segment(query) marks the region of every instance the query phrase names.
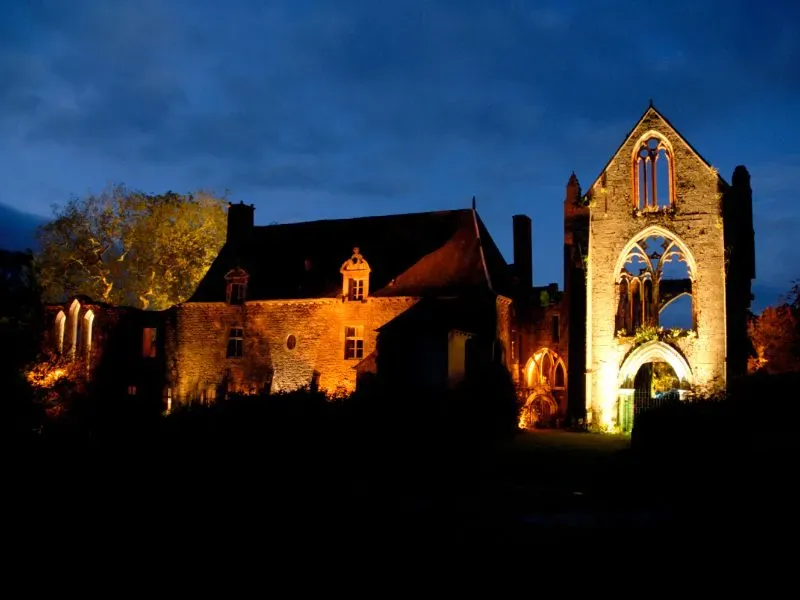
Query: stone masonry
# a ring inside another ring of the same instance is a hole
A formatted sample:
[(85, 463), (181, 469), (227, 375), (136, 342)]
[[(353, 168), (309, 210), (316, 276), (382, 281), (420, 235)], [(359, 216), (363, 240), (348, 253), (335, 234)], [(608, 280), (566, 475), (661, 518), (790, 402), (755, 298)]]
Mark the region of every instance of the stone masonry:
[[(696, 337), (683, 338), (677, 345), (691, 371), (691, 386), (703, 388), (726, 385), (726, 333), (725, 256), (721, 197), (726, 185), (717, 173), (680, 135), (652, 104), (583, 198), (589, 207), (589, 242), (586, 278), (587, 292), (586, 396), (587, 418), (610, 430), (615, 427), (618, 394), (625, 361), (633, 347), (632, 339), (615, 337), (615, 317), (619, 299), (616, 277), (620, 259), (628, 244), (646, 235), (660, 236), (666, 233), (685, 249), (692, 276), (692, 305), (695, 313)], [(634, 155), (641, 142), (653, 135), (665, 141), (672, 154), (674, 201), (672, 210), (635, 211)]]
[[(314, 384), (330, 393), (354, 390), (356, 381), (356, 367), (362, 359), (345, 359), (345, 327), (362, 327), (364, 343), (363, 357), (367, 357), (375, 348), (378, 327), (414, 305), (418, 299), (405, 297), (380, 298), (370, 297), (361, 302), (344, 302), (338, 299), (252, 301), (239, 306), (222, 303), (189, 303), (178, 306), (175, 345), (177, 368), (174, 382), (176, 398), (181, 401), (213, 399), (223, 386), (231, 391), (256, 392), (267, 388), (273, 391), (287, 391)], [(241, 358), (226, 358), (229, 331), (234, 327), (243, 329), (244, 346)], [(290, 349), (287, 339), (294, 335), (295, 345)]]

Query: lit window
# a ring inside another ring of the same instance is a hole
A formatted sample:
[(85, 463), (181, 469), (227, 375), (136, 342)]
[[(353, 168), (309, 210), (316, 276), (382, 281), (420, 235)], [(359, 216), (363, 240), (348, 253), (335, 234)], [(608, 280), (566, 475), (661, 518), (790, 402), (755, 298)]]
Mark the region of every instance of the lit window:
[(345, 327), (345, 359), (362, 359), (364, 351), (363, 326), (358, 326), (354, 327)]
[(153, 358), (157, 356), (157, 329), (153, 327), (147, 327), (143, 329), (142, 348), (142, 356), (148, 358)]
[(566, 378), (565, 375), (564, 366), (562, 362), (558, 362), (555, 373), (554, 389), (555, 387), (557, 389), (565, 387), (565, 382)]
[(127, 389), (127, 391), (128, 395), (133, 396), (135, 396), (137, 391), (136, 386), (134, 385), (129, 385)]
[(55, 324), (56, 347), (59, 354), (63, 354), (64, 347), (65, 327), (66, 317), (63, 311), (59, 311), (56, 317)]
[(86, 360), (88, 361), (91, 357), (92, 344), (93, 328), (94, 314), (92, 310), (87, 310), (84, 316), (84, 326), (83, 333), (84, 337), (82, 345), (82, 349), (85, 353)]
[(243, 329), (239, 328), (231, 328), (227, 348), (227, 358), (240, 358), (243, 354)]
[(349, 300), (362, 300), (364, 297), (364, 279), (355, 279), (353, 278), (349, 280)]

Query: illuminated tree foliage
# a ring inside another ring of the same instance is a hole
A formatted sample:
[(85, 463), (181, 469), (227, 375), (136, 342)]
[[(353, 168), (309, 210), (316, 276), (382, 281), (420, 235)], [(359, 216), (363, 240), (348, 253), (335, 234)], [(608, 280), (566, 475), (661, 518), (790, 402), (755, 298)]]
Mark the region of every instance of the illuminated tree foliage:
[(800, 371), (800, 284), (796, 283), (784, 303), (778, 306), (765, 308), (761, 314), (752, 318), (747, 326), (754, 353), (749, 360), (748, 368), (750, 372), (762, 371), (772, 374)]
[(99, 194), (72, 199), (63, 206), (54, 206), (54, 220), (40, 227), (38, 233), (40, 248), (36, 257), (45, 301), (54, 302), (76, 294), (82, 294), (104, 302), (156, 310), (163, 309), (188, 298), (218, 253), (225, 239), (226, 223), (225, 201), (205, 193), (182, 195), (170, 192), (160, 195), (150, 195), (126, 189), (123, 185), (114, 185)]

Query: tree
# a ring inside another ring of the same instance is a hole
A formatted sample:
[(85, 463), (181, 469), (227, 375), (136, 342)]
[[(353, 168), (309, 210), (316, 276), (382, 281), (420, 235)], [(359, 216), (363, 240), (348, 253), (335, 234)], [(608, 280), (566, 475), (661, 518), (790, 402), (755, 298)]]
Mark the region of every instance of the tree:
[(71, 199), (63, 206), (54, 206), (54, 220), (40, 227), (38, 231), (40, 246), (36, 259), (46, 302), (62, 301), (69, 296), (80, 294), (109, 303), (159, 310), (185, 300), (190, 296), (224, 243), (226, 227), (225, 201), (206, 193), (182, 195), (170, 192), (160, 195), (150, 195), (126, 189), (124, 185), (116, 184), (99, 193)]
[(782, 304), (765, 308), (760, 315), (752, 317), (748, 325), (748, 331), (755, 354), (749, 359), (748, 370), (752, 372), (763, 371), (772, 374), (800, 371), (800, 283), (796, 282)]

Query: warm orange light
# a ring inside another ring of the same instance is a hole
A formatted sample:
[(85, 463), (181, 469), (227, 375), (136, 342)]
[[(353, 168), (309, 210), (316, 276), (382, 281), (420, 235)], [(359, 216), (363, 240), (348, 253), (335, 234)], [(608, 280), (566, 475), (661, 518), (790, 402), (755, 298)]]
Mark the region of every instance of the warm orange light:
[(67, 376), (68, 373), (66, 369), (59, 367), (53, 367), (47, 364), (39, 364), (26, 374), (26, 378), (33, 387), (40, 388), (47, 388), (52, 387), (58, 381)]

